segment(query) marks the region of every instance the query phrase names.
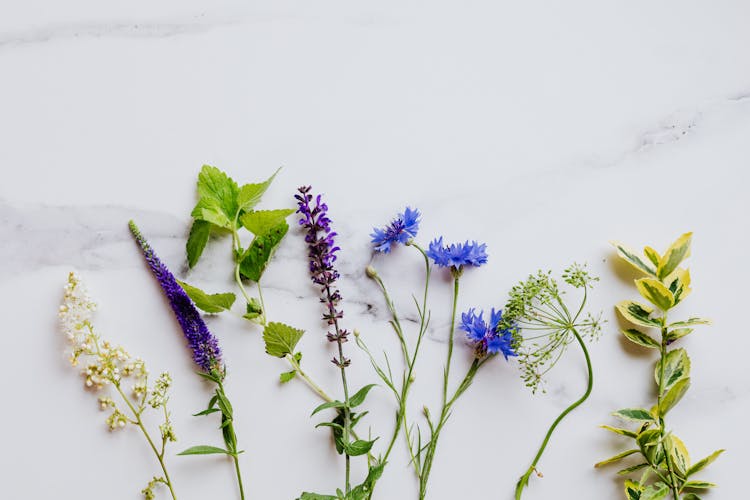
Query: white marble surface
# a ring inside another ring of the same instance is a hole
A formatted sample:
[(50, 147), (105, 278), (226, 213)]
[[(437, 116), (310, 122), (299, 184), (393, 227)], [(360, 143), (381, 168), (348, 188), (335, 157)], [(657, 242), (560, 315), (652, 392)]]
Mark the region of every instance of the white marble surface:
[[(716, 323), (685, 340), (693, 361), (693, 386), (669, 421), (697, 458), (721, 446), (729, 450), (704, 476), (721, 486), (710, 498), (742, 498), (750, 388), (746, 368), (749, 343), (742, 314), (747, 271), (750, 135), (750, 4), (744, 1), (520, 2), (182, 1), (5, 1), (0, 4), (0, 229), (0, 301), (4, 315), (2, 452), (3, 498), (137, 499), (140, 486), (155, 472), (155, 462), (134, 430), (110, 435), (94, 402), (65, 361), (55, 314), (68, 269), (78, 269), (100, 304), (98, 328), (146, 359), (152, 370), (170, 369), (176, 379), (173, 412), (181, 446), (218, 438), (209, 421), (188, 416), (206, 402), (208, 389), (194, 376), (176, 324), (127, 233), (126, 221), (134, 217), (166, 262), (187, 279), (215, 291), (231, 288), (225, 245), (213, 245), (195, 270), (185, 274), (183, 246), (195, 197), (194, 181), (202, 163), (218, 165), (241, 182), (255, 181), (284, 166), (263, 206), (291, 206), (294, 187), (309, 183), (326, 193), (343, 248), (340, 260), (347, 326), (359, 328), (372, 344), (394, 348), (379, 295), (362, 271), (371, 258), (367, 233), (409, 202), (423, 210), (422, 242), (434, 235), (487, 241), (491, 263), (465, 277), (460, 307), (501, 305), (510, 285), (538, 267), (559, 270), (571, 261), (586, 261), (603, 279), (592, 300), (610, 322), (592, 351), (597, 379), (592, 399), (563, 423), (542, 462), (543, 480), (534, 480), (525, 498), (616, 499), (622, 494), (613, 470), (595, 471), (591, 464), (625, 446), (596, 425), (611, 422), (610, 410), (651, 402), (651, 359), (620, 340), (612, 304), (636, 294), (606, 241), (614, 239), (663, 247), (684, 230), (696, 231), (690, 265), (695, 288), (680, 313), (710, 316)], [(432, 477), (431, 499), (507, 499), (551, 419), (584, 389), (583, 361), (573, 353), (550, 377), (549, 394), (533, 397), (521, 384), (514, 363), (496, 362), (482, 372), (458, 406), (444, 434)], [(276, 385), (283, 363), (264, 354), (258, 330), (229, 315), (209, 321), (226, 354), (250, 499), (291, 499), (304, 488), (330, 490), (340, 482), (342, 464), (308, 415), (317, 400), (302, 384)], [(266, 299), (272, 316), (308, 329), (303, 345), (306, 365), (328, 387), (337, 387), (314, 293), (306, 278), (302, 240), (295, 232), (284, 243), (266, 277)], [(171, 457), (171, 468), (181, 499), (236, 498), (231, 466), (217, 458)], [(414, 403), (436, 399), (445, 346), (440, 329), (447, 321), (447, 284), (433, 294), (434, 328), (418, 373)], [(414, 499), (415, 484), (402, 447), (379, 484), (378, 499)], [(405, 277), (398, 299), (405, 309), (419, 282), (419, 266), (410, 252), (375, 259), (386, 278)], [(392, 424), (391, 399), (381, 390), (370, 397), (374, 432), (385, 435)], [(352, 351), (357, 386), (374, 378), (362, 355)]]

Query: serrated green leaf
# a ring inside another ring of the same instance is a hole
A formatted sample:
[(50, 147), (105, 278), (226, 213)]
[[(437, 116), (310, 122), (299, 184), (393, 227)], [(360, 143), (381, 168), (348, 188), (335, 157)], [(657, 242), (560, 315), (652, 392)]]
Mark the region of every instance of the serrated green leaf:
[(288, 354), (292, 354), (296, 345), (304, 334), (303, 330), (297, 329), (279, 322), (269, 322), (264, 329), (263, 336), (266, 351), (269, 355), (277, 357), (283, 357)]
[(637, 438), (637, 434), (634, 432), (626, 429), (616, 428), (611, 426), (605, 425), (601, 425), (600, 427), (614, 433), (625, 436), (633, 438)]
[(361, 439), (348, 443), (344, 443), (344, 450), (347, 455), (352, 456), (358, 456), (367, 454), (371, 449), (375, 441), (375, 440), (366, 441)]
[(627, 262), (637, 270), (653, 276), (656, 276), (656, 268), (649, 260), (645, 260), (638, 255), (634, 250), (618, 242), (614, 241), (610, 243), (616, 248), (619, 257), (620, 257)]
[(639, 452), (639, 450), (633, 449), (618, 454), (614, 456), (599, 462), (594, 465), (596, 468), (616, 462), (626, 457)]
[[(669, 390), (675, 383), (684, 378), (689, 377), (691, 364), (688, 355), (684, 349), (675, 349), (667, 353), (663, 360), (664, 364), (664, 379), (662, 387), (663, 393)], [(655, 364), (654, 374), (657, 385), (659, 384), (659, 378), (661, 374), (661, 364), (662, 360), (658, 360)]]
[(689, 257), (692, 232), (688, 232), (680, 236), (667, 250), (661, 258), (659, 264), (657, 271), (657, 278), (662, 279), (674, 271), (685, 258)]
[(230, 452), (224, 449), (213, 446), (205, 445), (197, 445), (189, 448), (177, 454), (178, 455), (194, 455), (217, 454), (231, 454)]
[(279, 209), (275, 210), (270, 210), (254, 211), (243, 214), (239, 220), (246, 229), (257, 236), (264, 235), (276, 227), (286, 222), (286, 218), (295, 211), (292, 209)]
[(260, 183), (243, 185), (239, 190), (237, 200), (239, 208), (246, 211), (251, 209), (260, 202), (261, 198), (272, 182), (280, 170), (280, 167), (276, 172), (265, 181)]
[(240, 268), (240, 272), (243, 277), (256, 282), (260, 281), (261, 277), (276, 249), (288, 231), (289, 227), (285, 221), (262, 236), (256, 236), (242, 257)]
[(359, 406), (363, 403), (367, 395), (372, 388), (376, 386), (376, 384), (369, 384), (358, 391), (353, 395), (349, 399), (349, 406), (352, 408)]
[(179, 284), (198, 308), (208, 313), (218, 313), (226, 310), (230, 310), (237, 297), (232, 293), (226, 293), (208, 294), (202, 290), (183, 281), (177, 280)]
[(648, 410), (640, 408), (627, 408), (613, 412), (612, 415), (625, 420), (639, 422), (651, 422), (655, 420), (655, 417)]
[(661, 328), (661, 323), (656, 319), (651, 318), (650, 315), (653, 311), (653, 308), (643, 304), (628, 300), (617, 303), (616, 308), (623, 317), (630, 322), (640, 326)]
[(674, 296), (666, 286), (656, 279), (652, 278), (643, 278), (635, 280), (635, 284), (640, 294), (650, 302), (662, 310), (666, 311), (675, 305), (675, 300)]
[(636, 344), (644, 347), (651, 348), (659, 348), (660, 344), (655, 340), (646, 334), (636, 329), (625, 329), (620, 331), (627, 339)]
[(690, 377), (686, 377), (681, 379), (677, 382), (666, 392), (659, 405), (659, 412), (661, 416), (667, 415), (665, 414), (678, 403), (684, 395), (689, 387), (690, 383)]
[(233, 225), (233, 221), (227, 215), (224, 211), (219, 201), (209, 198), (200, 198), (196, 205), (191, 213), (191, 215), (194, 219), (204, 221), (225, 229), (231, 229)]
[(189, 268), (193, 268), (198, 261), (209, 239), (211, 223), (203, 220), (194, 220), (186, 244), (186, 251)]
[(198, 177), (197, 187), (200, 198), (202, 199), (215, 201), (221, 212), (226, 216), (228, 220), (233, 221), (239, 209), (238, 202), (239, 189), (236, 183), (222, 171), (215, 167), (207, 165), (204, 165)]
[(704, 469), (713, 462), (726, 450), (721, 449), (714, 452), (710, 455), (702, 459), (691, 466), (687, 472), (686, 477), (688, 477)]
[(279, 377), (281, 383), (283, 384), (288, 382), (295, 378), (296, 374), (296, 370), (292, 370), (292, 371), (281, 373)]
[(694, 489), (709, 489), (717, 486), (714, 483), (703, 481), (692, 480), (686, 482), (683, 486), (683, 488)]

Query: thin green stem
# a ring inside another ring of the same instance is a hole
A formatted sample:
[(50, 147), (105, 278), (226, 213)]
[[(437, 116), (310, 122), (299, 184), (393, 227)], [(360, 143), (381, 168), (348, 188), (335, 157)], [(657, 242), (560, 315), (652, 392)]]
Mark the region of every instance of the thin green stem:
[(261, 324), (265, 326), (267, 323), (267, 317), (266, 308), (263, 296), (262, 289), (260, 282), (256, 282), (258, 291), (261, 308)]
[[(659, 378), (657, 401), (657, 411), (659, 415), (660, 437), (661, 441), (664, 441), (666, 433), (666, 427), (664, 417), (661, 411), (661, 403), (664, 391), (665, 373), (665, 361), (667, 354), (667, 335), (668, 331), (666, 326), (661, 329), (660, 361)], [(665, 460), (669, 477), (669, 485), (675, 500), (679, 500), (679, 495), (678, 482), (674, 471), (674, 467), (669, 452), (665, 449)], [(663, 324), (667, 325), (667, 315), (665, 311), (662, 317)]]
[[(237, 438), (233, 423), (233, 416), (230, 409), (229, 414), (225, 413), (222, 406), (222, 429), (224, 436), (224, 440), (228, 450), (233, 458), (241, 500), (245, 499), (244, 489), (241, 472), (240, 471), (237, 446)], [(220, 380), (218, 383), (217, 396), (226, 399), (223, 383)]]
[(334, 400), (317, 384), (313, 381), (301, 367), (297, 361), (292, 354), (287, 354), (285, 358), (296, 372), (317, 395), (326, 402), (330, 402)]
[(549, 441), (554, 431), (560, 422), (572, 411), (586, 401), (591, 393), (593, 386), (593, 371), (589, 354), (584, 342), (582, 338), (573, 327), (570, 330), (583, 350), (586, 362), (588, 378), (587, 387), (583, 396), (568, 407), (557, 417), (548, 430), (540, 447), (529, 468), (519, 480), (516, 487), (515, 496), (515, 500), (520, 500), (523, 490), (528, 484), (529, 479), (532, 473), (536, 470), (536, 466), (544, 452)]

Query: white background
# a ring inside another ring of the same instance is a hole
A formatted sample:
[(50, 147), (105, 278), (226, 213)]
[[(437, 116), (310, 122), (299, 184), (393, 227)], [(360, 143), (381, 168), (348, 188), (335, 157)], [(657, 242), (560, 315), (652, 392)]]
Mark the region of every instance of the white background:
[[(749, 441), (743, 426), (750, 403), (746, 350), (750, 345), (743, 313), (747, 275), (750, 110), (749, 13), (746, 1), (662, 2), (331, 1), (4, 2), (0, 6), (0, 300), (4, 321), (0, 466), (4, 498), (134, 499), (158, 466), (136, 429), (109, 434), (94, 397), (67, 363), (55, 316), (68, 270), (78, 270), (100, 304), (98, 331), (145, 359), (153, 374), (168, 369), (176, 379), (171, 407), (179, 439), (172, 452), (197, 443), (220, 443), (212, 419), (190, 417), (209, 399), (209, 388), (195, 375), (175, 320), (127, 233), (127, 219), (135, 218), (164, 261), (181, 277), (214, 292), (232, 289), (227, 241), (214, 241), (196, 270), (185, 274), (184, 245), (199, 167), (206, 162), (228, 171), (238, 182), (257, 182), (283, 167), (262, 208), (293, 206), (292, 191), (303, 183), (325, 192), (343, 249), (339, 257), (347, 328), (358, 328), (372, 346), (397, 352), (380, 296), (362, 272), (371, 257), (367, 234), (409, 204), (423, 210), (422, 243), (440, 234), (451, 240), (479, 239), (489, 244), (490, 264), (465, 276), (459, 308), (501, 306), (511, 285), (539, 267), (559, 271), (572, 261), (586, 262), (602, 279), (591, 302), (610, 321), (592, 351), (597, 380), (591, 400), (560, 425), (525, 498), (615, 499), (622, 495), (615, 469), (594, 470), (591, 464), (625, 448), (626, 443), (598, 428), (616, 408), (653, 404), (652, 355), (622, 341), (612, 305), (635, 294), (630, 271), (615, 263), (609, 239), (662, 249), (684, 231), (695, 230), (691, 268), (695, 292), (674, 314), (710, 316), (715, 323), (684, 340), (693, 364), (693, 386), (667, 422), (697, 459), (722, 446), (730, 450), (702, 476), (721, 485), (709, 498), (737, 498), (745, 492), (743, 457)], [(209, 321), (225, 352), (249, 499), (288, 500), (305, 489), (329, 493), (342, 482), (343, 464), (309, 412), (319, 401), (301, 383), (277, 384), (284, 362), (265, 355), (258, 329), (229, 314)], [(515, 482), (530, 460), (549, 422), (585, 389), (582, 356), (573, 349), (549, 377), (548, 394), (533, 396), (521, 383), (515, 363), (497, 360), (481, 372), (445, 428), (433, 472), (430, 499), (510, 499)], [(265, 277), (270, 316), (306, 329), (304, 365), (333, 393), (338, 387), (315, 293), (307, 278), (302, 237), (292, 230)], [(231, 465), (219, 457), (168, 457), (179, 499), (237, 498)], [(414, 406), (438, 401), (449, 301), (448, 280), (436, 279), (431, 304), (434, 322), (417, 374)], [(393, 287), (400, 307), (413, 318), (409, 294), (419, 289), (421, 267), (413, 252), (404, 249), (374, 261)], [(377, 499), (415, 498), (415, 482), (400, 446), (378, 487)], [(385, 441), (392, 424), (392, 401), (383, 389), (371, 393), (369, 426)], [(350, 343), (355, 387), (375, 380), (369, 365)], [(456, 374), (471, 360), (468, 351), (458, 344)]]

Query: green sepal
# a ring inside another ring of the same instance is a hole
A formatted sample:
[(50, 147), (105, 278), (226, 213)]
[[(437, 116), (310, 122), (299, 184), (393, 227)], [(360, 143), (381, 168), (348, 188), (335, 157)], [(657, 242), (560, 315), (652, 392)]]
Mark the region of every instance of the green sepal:
[(205, 445), (197, 445), (189, 448), (177, 454), (182, 456), (187, 455), (194, 455), (217, 454), (224, 454), (231, 455), (232, 453), (225, 449), (213, 446)]
[(276, 249), (288, 231), (289, 227), (285, 221), (271, 229), (268, 233), (255, 237), (250, 246), (243, 255), (240, 265), (240, 274), (245, 278), (258, 282), (261, 278), (266, 268)]
[(646, 334), (636, 329), (624, 329), (620, 331), (627, 339), (634, 343), (643, 347), (652, 348), (659, 348), (660, 344), (655, 340)]
[(203, 220), (194, 220), (190, 230), (189, 236), (186, 243), (186, 254), (189, 268), (193, 268), (197, 263), (209, 239), (211, 223)]
[(658, 320), (650, 317), (650, 315), (653, 311), (653, 308), (643, 304), (628, 300), (617, 303), (616, 308), (623, 317), (630, 322), (640, 326), (660, 328), (662, 325)]
[(270, 322), (265, 327), (263, 333), (263, 337), (265, 344), (265, 350), (269, 355), (277, 357), (283, 357), (288, 354), (292, 354), (296, 345), (304, 334), (304, 330), (297, 329), (279, 322)]
[(675, 298), (672, 292), (662, 283), (658, 280), (653, 278), (643, 278), (635, 280), (635, 284), (640, 294), (646, 299), (660, 309), (665, 311), (671, 309), (675, 304)]
[(209, 294), (200, 289), (180, 280), (176, 280), (183, 289), (198, 308), (208, 313), (218, 313), (226, 310), (230, 310), (236, 299), (235, 293), (223, 293)]
[(594, 467), (599, 467), (613, 463), (618, 461), (626, 457), (639, 452), (639, 450), (635, 449), (631, 449), (599, 462), (594, 465)]
[(714, 452), (710, 455), (700, 460), (691, 466), (687, 472), (685, 477), (688, 477), (704, 469), (713, 462), (726, 450), (721, 449)]
[(660, 402), (658, 410), (660, 415), (663, 416), (681, 400), (689, 387), (690, 383), (690, 377), (686, 377), (681, 379), (672, 386), (664, 395)]

